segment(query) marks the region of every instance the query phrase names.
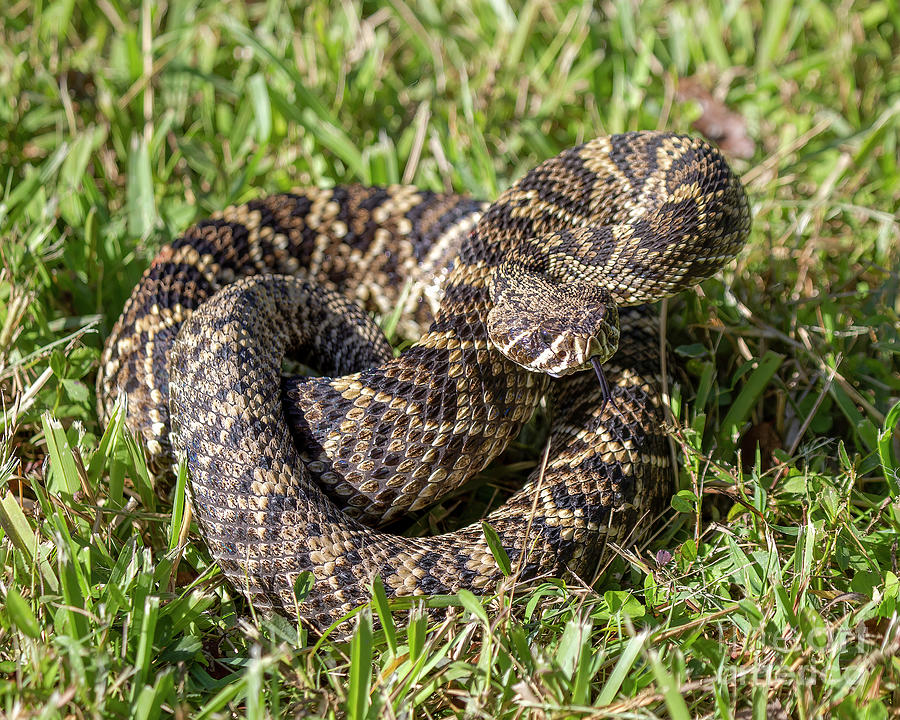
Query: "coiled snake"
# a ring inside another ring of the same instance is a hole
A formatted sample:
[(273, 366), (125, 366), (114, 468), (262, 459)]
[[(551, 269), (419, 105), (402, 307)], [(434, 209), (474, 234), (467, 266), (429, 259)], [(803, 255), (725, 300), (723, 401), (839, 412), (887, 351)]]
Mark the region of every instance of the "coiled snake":
[[(211, 552), (231, 581), (259, 606), (302, 617), (323, 628), (368, 598), (373, 577), (380, 574), (389, 596), (490, 589), (502, 577), (480, 523), (446, 535), (406, 538), (371, 528), (431, 503), (485, 467), (516, 435), (548, 392), (554, 413), (547, 464), (487, 519), (522, 576), (593, 569), (607, 540), (622, 541), (640, 531), (669, 490), (669, 471), (662, 430), (658, 345), (653, 312), (638, 306), (678, 292), (712, 274), (740, 250), (750, 226), (745, 192), (719, 153), (699, 139), (651, 132), (603, 137), (562, 153), (528, 173), (492, 204), (407, 187), (314, 189), (252, 201), (201, 222), (160, 252), (134, 291), (107, 342), (97, 385), (104, 417), (119, 393), (129, 394), (129, 425), (144, 436), (155, 468), (165, 468), (176, 454), (187, 459), (194, 512)], [(396, 359), (362, 309), (388, 314), (403, 303), (402, 333), (425, 333)], [(325, 377), (281, 379), (284, 354), (324, 364)], [(612, 403), (606, 403), (594, 373), (576, 372), (605, 361)], [(313, 590), (298, 604), (293, 581), (305, 570), (315, 575)]]

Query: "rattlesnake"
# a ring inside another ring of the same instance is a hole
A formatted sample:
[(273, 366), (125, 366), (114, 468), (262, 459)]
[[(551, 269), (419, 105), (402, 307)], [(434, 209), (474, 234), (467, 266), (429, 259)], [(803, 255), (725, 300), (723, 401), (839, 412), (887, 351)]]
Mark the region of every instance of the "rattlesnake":
[[(521, 575), (588, 571), (598, 563), (604, 542), (638, 536), (669, 490), (670, 473), (662, 428), (657, 330), (653, 310), (638, 306), (675, 293), (712, 274), (740, 250), (750, 226), (745, 192), (719, 153), (700, 139), (648, 131), (600, 138), (564, 152), (530, 171), (492, 204), (408, 187), (311, 189), (256, 200), (204, 220), (160, 252), (127, 303), (106, 344), (97, 388), (104, 418), (121, 392), (129, 394), (129, 426), (143, 435), (153, 467), (163, 473), (177, 454), (187, 460), (193, 506), (203, 536), (226, 575), (258, 606), (300, 616), (322, 629), (368, 598), (374, 576), (381, 576), (389, 596), (488, 590), (503, 576), (480, 523), (440, 536), (410, 539), (372, 528), (432, 502), (485, 467), (518, 433), (544, 395), (554, 409), (547, 460), (505, 504), (486, 518)], [(357, 305), (385, 315), (401, 308), (401, 333), (424, 335), (396, 358)], [(281, 379), (285, 353), (324, 361), (326, 377)], [(607, 404), (594, 373), (577, 372), (604, 360), (612, 402)], [(315, 578), (311, 593), (297, 601), (293, 582), (306, 570)]]

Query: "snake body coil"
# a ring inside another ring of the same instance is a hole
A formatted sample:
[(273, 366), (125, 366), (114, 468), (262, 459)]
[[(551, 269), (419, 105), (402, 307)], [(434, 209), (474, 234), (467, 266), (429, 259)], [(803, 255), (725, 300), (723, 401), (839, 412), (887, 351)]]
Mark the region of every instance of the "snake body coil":
[[(489, 589), (501, 576), (479, 524), (436, 537), (406, 538), (371, 529), (456, 488), (500, 454), (548, 392), (554, 411), (547, 465), (487, 519), (522, 575), (589, 571), (598, 563), (605, 540), (624, 541), (667, 495), (669, 474), (659, 393), (659, 362), (654, 315), (641, 305), (680, 291), (713, 273), (741, 248), (749, 228), (745, 193), (719, 153), (697, 139), (658, 133), (634, 133), (598, 139), (567, 151), (530, 172), (492, 204), (402, 187), (311, 190), (254, 201), (202, 222), (160, 252), (136, 289), (107, 342), (98, 387), (104, 414), (121, 391), (129, 394), (129, 425), (142, 433), (157, 468), (171, 463), (174, 452), (187, 458), (195, 514), (212, 553), (233, 583), (259, 605), (302, 616), (323, 628), (368, 597), (371, 580), (379, 574), (391, 596)], [(357, 305), (385, 314), (404, 301), (403, 333), (409, 335), (430, 324), (417, 343), (396, 358)], [(327, 377), (281, 379), (284, 354), (324, 361)], [(576, 372), (604, 359), (614, 402), (604, 406), (594, 374)], [(315, 574), (314, 590), (298, 606), (292, 584), (303, 570)]]

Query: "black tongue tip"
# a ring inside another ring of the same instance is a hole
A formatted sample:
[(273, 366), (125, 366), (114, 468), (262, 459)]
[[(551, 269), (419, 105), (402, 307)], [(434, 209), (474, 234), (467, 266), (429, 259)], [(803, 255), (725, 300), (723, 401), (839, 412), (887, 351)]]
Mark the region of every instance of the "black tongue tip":
[(618, 410), (599, 360), (596, 356), (592, 356), (591, 361), (602, 390), (602, 396), (600, 412), (602, 413), (605, 410), (608, 403), (612, 404), (613, 409)]

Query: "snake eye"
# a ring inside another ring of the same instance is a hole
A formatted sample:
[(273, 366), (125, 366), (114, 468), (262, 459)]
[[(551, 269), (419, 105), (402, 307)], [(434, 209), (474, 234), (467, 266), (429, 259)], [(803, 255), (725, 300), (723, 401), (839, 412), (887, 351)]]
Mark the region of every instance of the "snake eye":
[(546, 330), (542, 329), (539, 332), (539, 337), (542, 343), (548, 346), (552, 344), (553, 338), (550, 332)]

